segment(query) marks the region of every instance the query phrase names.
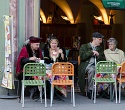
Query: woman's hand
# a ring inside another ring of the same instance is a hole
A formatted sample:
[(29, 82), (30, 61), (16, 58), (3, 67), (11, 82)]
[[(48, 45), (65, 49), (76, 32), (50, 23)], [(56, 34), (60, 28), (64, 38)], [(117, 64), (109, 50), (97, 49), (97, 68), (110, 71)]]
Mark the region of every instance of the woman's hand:
[(40, 58), (34, 57), (30, 57), (29, 60), (34, 61), (35, 61), (39, 62), (40, 60)]
[(59, 49), (59, 53), (62, 54), (63, 54), (63, 53), (62, 49)]
[(64, 55), (62, 49), (59, 49), (59, 53), (60, 53), (63, 60), (64, 60)]

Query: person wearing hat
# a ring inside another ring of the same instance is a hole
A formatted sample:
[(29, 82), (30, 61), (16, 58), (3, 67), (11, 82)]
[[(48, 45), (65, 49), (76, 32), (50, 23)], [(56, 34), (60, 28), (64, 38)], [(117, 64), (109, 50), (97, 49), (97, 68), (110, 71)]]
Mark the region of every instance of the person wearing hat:
[(91, 95), (93, 87), (93, 82), (92, 78), (94, 77), (95, 71), (95, 57), (97, 62), (102, 60), (103, 61), (105, 60), (105, 56), (103, 51), (103, 47), (101, 46), (103, 38), (104, 38), (104, 36), (98, 32), (94, 32), (92, 35), (92, 41), (86, 44), (82, 44), (79, 51), (80, 59), (80, 65), (78, 67), (78, 82), (80, 89), (80, 90), (82, 93), (82, 95), (85, 95), (85, 76), (87, 73), (88, 77), (88, 84), (87, 93), (88, 91), (87, 95), (89, 99), (91, 99)]
[[(42, 52), (40, 48), (39, 48), (41, 40), (42, 39), (37, 37), (31, 36), (29, 39), (29, 43), (27, 45), (23, 46), (23, 47), (20, 52), (17, 60), (16, 69), (16, 77), (20, 80), (24, 79), (23, 78), (23, 68), (26, 63), (40, 61), (38, 60), (42, 59)], [(34, 93), (37, 89), (34, 90), (33, 89), (30, 95), (30, 98), (33, 98), (33, 95)]]

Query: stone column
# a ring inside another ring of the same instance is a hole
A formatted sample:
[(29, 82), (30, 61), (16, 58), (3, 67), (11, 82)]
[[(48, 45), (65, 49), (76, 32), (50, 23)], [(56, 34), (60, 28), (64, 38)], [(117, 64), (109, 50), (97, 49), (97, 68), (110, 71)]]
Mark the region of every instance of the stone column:
[(34, 35), (34, 0), (25, 0), (25, 40), (29, 38), (30, 36)]
[(40, 37), (40, 0), (34, 0), (34, 36), (39, 37)]
[(123, 49), (121, 50), (125, 51), (125, 42), (124, 44), (125, 40), (125, 36), (124, 38), (125, 34), (125, 21), (124, 23), (125, 17), (125, 12), (121, 10), (115, 10), (114, 13), (115, 11), (114, 22), (112, 32), (112, 37), (115, 37), (117, 39), (118, 43), (118, 48)]

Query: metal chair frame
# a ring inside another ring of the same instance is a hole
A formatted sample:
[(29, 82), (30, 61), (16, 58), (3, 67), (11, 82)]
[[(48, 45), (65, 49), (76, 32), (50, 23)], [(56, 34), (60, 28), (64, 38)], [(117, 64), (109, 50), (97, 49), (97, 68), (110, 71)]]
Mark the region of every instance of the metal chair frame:
[[(42, 87), (44, 87), (45, 101), (45, 107), (47, 107), (46, 92), (46, 82), (45, 84), (46, 80), (45, 82), (46, 72), (46, 68), (44, 64), (40, 63), (28, 63), (24, 65), (23, 72), (22, 88), (22, 93), (21, 97), (22, 107), (24, 107), (24, 91), (26, 86), (41, 86), (40, 94), (41, 102), (42, 104)], [(42, 79), (34, 80), (28, 79), (30, 80), (25, 80), (25, 77), (34, 77), (35, 76), (42, 77)]]
[[(85, 82), (86, 86), (85, 84), (86, 88), (85, 86), (86, 92), (86, 97), (87, 95), (88, 83), (88, 74), (86, 72), (85, 78)], [(80, 54), (78, 57), (78, 67), (80, 64)], [(77, 92), (78, 90), (78, 80), (77, 82)]]
[[(72, 64), (68, 62), (57, 62), (53, 64), (52, 67), (52, 76), (51, 91), (51, 99), (50, 106), (52, 106), (53, 101), (54, 87), (54, 86), (58, 85), (62, 85), (71, 86), (71, 104), (73, 101), (73, 107), (75, 107), (75, 99), (74, 84), (74, 68), (73, 64)], [(73, 79), (68, 79), (66, 78), (65, 80), (61, 79), (55, 80), (54, 77), (56, 76), (71, 76), (72, 78)]]
[[(117, 87), (116, 78), (113, 78), (112, 75), (115, 75), (116, 77), (117, 71), (117, 64), (115, 62), (109, 61), (101, 61), (96, 64), (96, 68), (95, 77), (93, 79), (94, 83), (93, 88), (94, 86), (94, 103), (96, 103), (96, 87), (98, 83), (110, 83), (110, 85), (113, 83), (114, 83), (115, 88), (115, 92), (116, 104), (117, 102)], [(107, 74), (108, 77), (98, 77), (100, 78), (96, 77), (96, 73), (97, 75), (98, 73), (103, 74), (101, 75)], [(112, 100), (114, 95), (112, 94), (111, 93), (111, 89), (112, 91), (111, 85), (110, 87), (110, 99)], [(92, 97), (93, 99), (93, 94)], [(112, 98), (111, 96), (112, 95)]]
[(119, 103), (121, 103), (121, 87), (122, 83), (125, 83), (125, 63), (124, 61), (121, 65), (120, 73), (120, 77), (117, 78), (119, 85)]

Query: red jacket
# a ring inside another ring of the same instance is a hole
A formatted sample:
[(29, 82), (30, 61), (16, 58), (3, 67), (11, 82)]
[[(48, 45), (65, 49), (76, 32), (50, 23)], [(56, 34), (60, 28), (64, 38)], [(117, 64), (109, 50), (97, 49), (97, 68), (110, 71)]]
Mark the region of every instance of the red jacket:
[[(21, 67), (21, 59), (24, 58), (29, 58), (29, 54), (26, 47), (23, 47), (21, 50), (19, 55), (18, 58), (16, 66), (16, 75), (18, 75), (23, 72), (23, 69)], [(39, 51), (39, 58), (42, 58), (42, 52), (39, 48), (37, 51)]]

